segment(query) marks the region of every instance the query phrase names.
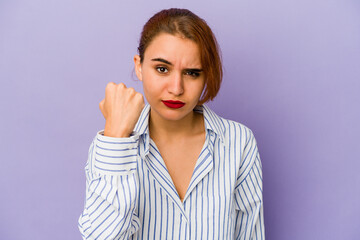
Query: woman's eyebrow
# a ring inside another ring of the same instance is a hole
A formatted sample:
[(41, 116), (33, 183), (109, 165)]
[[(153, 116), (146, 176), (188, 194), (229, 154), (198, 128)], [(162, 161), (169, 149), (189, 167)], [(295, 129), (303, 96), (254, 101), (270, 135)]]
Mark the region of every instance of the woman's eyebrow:
[(186, 71), (197, 72), (202, 72), (203, 70), (202, 69), (194, 68), (189, 68), (185, 69)]
[(155, 61), (159, 61), (167, 64), (172, 66), (174, 65), (170, 62), (162, 58), (155, 58), (150, 60)]
[[(162, 62), (171, 66), (172, 66), (174, 65), (170, 62), (162, 58), (153, 58), (155, 59), (151, 59), (151, 61), (157, 61)], [(184, 70), (196, 72), (200, 72), (204, 71), (202, 69), (194, 68), (187, 68)]]

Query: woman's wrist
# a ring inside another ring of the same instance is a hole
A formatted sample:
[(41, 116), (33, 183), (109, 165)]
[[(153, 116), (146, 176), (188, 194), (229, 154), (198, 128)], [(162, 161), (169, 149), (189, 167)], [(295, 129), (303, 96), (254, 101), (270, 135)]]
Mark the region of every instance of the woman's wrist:
[(106, 123), (105, 125), (104, 132), (104, 136), (120, 138), (125, 138), (130, 137), (130, 134), (126, 131), (122, 129), (115, 129), (114, 127), (110, 127), (110, 125)]

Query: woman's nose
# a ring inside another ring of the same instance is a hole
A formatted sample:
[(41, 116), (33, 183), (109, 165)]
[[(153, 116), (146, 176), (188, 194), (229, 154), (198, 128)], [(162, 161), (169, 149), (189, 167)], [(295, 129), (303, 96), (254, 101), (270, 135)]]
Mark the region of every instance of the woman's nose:
[(177, 74), (173, 74), (169, 82), (168, 91), (173, 94), (175, 95), (179, 95), (183, 94), (184, 90), (183, 82), (183, 78), (182, 74), (178, 74), (177, 72)]

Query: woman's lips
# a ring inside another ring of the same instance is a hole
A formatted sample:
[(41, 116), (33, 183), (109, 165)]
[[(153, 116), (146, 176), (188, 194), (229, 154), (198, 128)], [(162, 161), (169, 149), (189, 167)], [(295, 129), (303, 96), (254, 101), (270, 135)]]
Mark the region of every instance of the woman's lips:
[(168, 107), (173, 108), (180, 108), (184, 106), (186, 104), (180, 101), (164, 100), (161, 101)]

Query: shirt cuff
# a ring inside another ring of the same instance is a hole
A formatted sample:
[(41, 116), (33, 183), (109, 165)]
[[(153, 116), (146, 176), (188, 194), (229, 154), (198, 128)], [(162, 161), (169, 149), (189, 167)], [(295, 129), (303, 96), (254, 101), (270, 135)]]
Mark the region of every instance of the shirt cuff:
[(94, 166), (97, 172), (105, 174), (120, 174), (120, 175), (132, 173), (132, 172), (136, 171), (137, 165), (137, 151), (138, 141), (139, 137), (133, 134), (129, 137), (125, 138), (120, 138), (105, 136), (103, 134), (104, 130), (100, 130), (102, 131), (97, 132), (95, 150), (95, 157)]

